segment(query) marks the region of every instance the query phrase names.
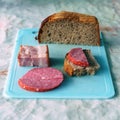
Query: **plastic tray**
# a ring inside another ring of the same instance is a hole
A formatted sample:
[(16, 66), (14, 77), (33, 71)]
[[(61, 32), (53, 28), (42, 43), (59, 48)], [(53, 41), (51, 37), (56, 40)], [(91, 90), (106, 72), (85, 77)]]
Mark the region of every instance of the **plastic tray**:
[[(18, 32), (18, 34), (15, 46), (13, 53), (12, 60), (11, 62), (7, 80), (5, 86), (4, 92), (3, 93), (5, 97), (18, 98), (66, 98), (64, 99), (70, 98), (70, 99), (74, 98), (78, 99), (81, 98), (85, 98), (89, 99), (98, 98), (102, 99), (103, 98), (109, 98), (113, 97), (115, 93), (112, 80), (110, 71), (106, 54), (105, 47), (104, 47), (102, 35), (101, 36), (101, 46), (87, 46), (75, 45), (55, 44), (48, 44), (50, 56), (50, 60), (51, 66), (60, 70), (64, 73), (64, 80), (62, 84), (57, 88), (47, 92), (30, 92), (23, 89), (19, 87), (18, 83), (18, 79), (22, 77), (26, 72), (33, 68), (34, 67), (21, 67), (18, 65), (17, 58), (18, 52), (20, 45), (34, 45), (32, 46), (39, 45), (44, 45), (42, 44), (38, 44), (38, 40), (34, 40), (36, 35), (37, 37), (38, 31), (37, 27), (32, 29), (23, 29)], [(100, 68), (94, 76), (89, 76), (91, 75), (76, 77), (71, 77), (66, 74), (63, 69), (63, 64), (65, 55), (70, 49), (76, 47), (80, 47), (86, 49), (90, 49), (97, 60), (101, 67)]]

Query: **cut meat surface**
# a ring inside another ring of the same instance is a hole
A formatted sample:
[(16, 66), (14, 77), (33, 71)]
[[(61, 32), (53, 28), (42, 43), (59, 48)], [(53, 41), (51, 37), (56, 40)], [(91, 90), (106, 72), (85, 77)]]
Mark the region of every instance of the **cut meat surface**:
[(44, 68), (34, 68), (26, 73), (24, 76), (19, 79), (18, 83), (20, 87), (26, 90), (37, 92), (47, 91), (53, 89), (57, 87), (61, 84), (63, 80), (63, 76), (62, 72), (54, 68), (48, 67)]
[(84, 67), (89, 66), (89, 63), (86, 56), (83, 51), (82, 48), (75, 48), (71, 49), (67, 56), (68, 59), (73, 63), (80, 66)]
[(47, 45), (41, 46), (33, 46), (21, 45), (20, 48), (18, 55), (18, 62), (20, 66), (35, 66), (44, 67), (48, 67), (49, 65), (49, 54), (48, 47)]

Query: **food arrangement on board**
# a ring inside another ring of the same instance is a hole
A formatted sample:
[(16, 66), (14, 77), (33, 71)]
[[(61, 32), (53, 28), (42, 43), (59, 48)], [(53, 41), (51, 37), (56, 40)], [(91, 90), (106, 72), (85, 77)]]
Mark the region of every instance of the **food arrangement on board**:
[[(96, 17), (79, 13), (63, 11), (63, 12), (56, 13), (47, 17), (47, 18), (43, 20), (40, 27), (37, 38), (38, 42), (40, 45), (37, 46), (21, 45), (18, 54), (18, 63), (20, 67), (27, 67), (32, 66), (33, 68), (22, 76), (18, 81), (19, 86), (24, 89), (27, 90), (37, 92), (41, 92), (51, 90), (59, 86), (63, 82), (64, 78), (64, 74), (59, 70), (55, 68), (51, 67), (50, 63), (49, 50), (49, 44), (72, 44), (86, 46), (84, 45), (93, 46), (100, 46), (100, 40), (99, 25), (98, 21)], [(69, 50), (64, 57), (64, 62), (63, 66), (65, 73), (69, 75), (70, 77), (74, 76), (93, 75), (99, 70), (100, 66), (96, 59), (95, 58), (92, 54), (91, 50), (87, 49), (83, 49), (79, 47), (76, 47)], [(41, 45), (41, 43), (45, 43), (47, 45)]]

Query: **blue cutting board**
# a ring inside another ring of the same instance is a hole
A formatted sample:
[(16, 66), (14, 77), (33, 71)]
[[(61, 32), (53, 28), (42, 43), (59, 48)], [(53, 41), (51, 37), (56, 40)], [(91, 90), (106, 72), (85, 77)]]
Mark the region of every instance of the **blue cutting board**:
[[(23, 89), (19, 87), (18, 83), (18, 79), (22, 77), (26, 72), (33, 68), (34, 67), (21, 67), (18, 65), (17, 58), (18, 52), (21, 44), (22, 45), (34, 45), (32, 46), (39, 45), (44, 45), (42, 44), (38, 44), (38, 40), (34, 40), (36, 35), (37, 37), (38, 31), (37, 27), (32, 29), (23, 29), (18, 32), (18, 35), (16, 41), (10, 66), (8, 74), (8, 77), (5, 86), (4, 92), (3, 92), (5, 97), (16, 98), (63, 98), (67, 99), (68, 98), (73, 99), (73, 98), (77, 99), (82, 98), (80, 99), (85, 98), (89, 99), (98, 98), (102, 99), (103, 98), (109, 98), (113, 97), (115, 93), (114, 89), (111, 75), (107, 58), (104, 44), (103, 43), (103, 39), (101, 34), (101, 46), (87, 46), (75, 45), (55, 44), (48, 44), (49, 50), (51, 67), (57, 68), (58, 69), (62, 71), (64, 75), (64, 80), (62, 84), (57, 88), (47, 92), (30, 92)], [(70, 49), (76, 47), (80, 47), (85, 49), (89, 49), (91, 50), (93, 55), (97, 60), (100, 65), (100, 68), (94, 76), (89, 76), (91, 75), (76, 77), (71, 77), (66, 74), (63, 69), (63, 64), (65, 55)]]

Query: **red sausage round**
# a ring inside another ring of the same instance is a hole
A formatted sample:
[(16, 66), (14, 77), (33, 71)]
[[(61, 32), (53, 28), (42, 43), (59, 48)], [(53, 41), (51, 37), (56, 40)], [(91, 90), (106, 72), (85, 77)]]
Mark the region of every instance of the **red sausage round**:
[(89, 64), (87, 58), (84, 53), (82, 49), (83, 48), (75, 48), (71, 49), (67, 56), (68, 59), (73, 63), (77, 65), (85, 67), (90, 65)]
[(63, 80), (63, 76), (62, 72), (54, 68), (48, 67), (44, 68), (34, 68), (26, 73), (25, 75), (18, 80), (18, 83), (20, 87), (26, 90), (37, 92), (47, 91), (53, 89), (57, 87), (61, 84)]

